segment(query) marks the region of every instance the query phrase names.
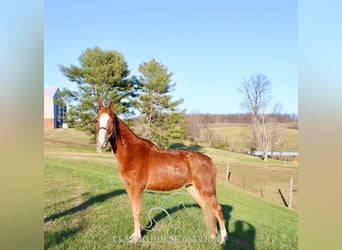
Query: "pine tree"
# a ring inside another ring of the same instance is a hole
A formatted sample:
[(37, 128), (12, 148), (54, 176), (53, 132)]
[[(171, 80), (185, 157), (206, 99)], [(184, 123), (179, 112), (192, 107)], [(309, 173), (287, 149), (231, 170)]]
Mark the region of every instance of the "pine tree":
[(143, 92), (139, 96), (139, 105), (140, 111), (144, 119), (145, 130), (143, 135), (144, 137), (153, 141), (163, 147), (169, 147), (173, 140), (184, 138), (184, 128), (180, 126), (180, 122), (185, 118), (185, 110), (179, 111), (178, 107), (183, 101), (183, 99), (173, 101), (170, 92), (174, 90), (176, 83), (171, 83), (172, 73), (169, 73), (166, 67), (154, 59), (150, 60), (152, 61), (142, 63), (139, 67), (139, 71), (141, 74), (139, 81)]
[(115, 109), (118, 114), (128, 115), (131, 114), (134, 103), (132, 97), (136, 97), (136, 92), (138, 88), (138, 82), (128, 78), (129, 72), (127, 64), (124, 59), (123, 55), (116, 51), (110, 50), (102, 50), (97, 47), (92, 49), (86, 49), (79, 58), (79, 66), (72, 65), (68, 67), (60, 65), (61, 72), (72, 82), (77, 83), (77, 91), (72, 91), (65, 89), (62, 92), (64, 99), (71, 99), (66, 116), (66, 120), (70, 126), (80, 128), (95, 136), (95, 129), (94, 122), (97, 111), (97, 102), (100, 97), (105, 103), (112, 99), (115, 105)]

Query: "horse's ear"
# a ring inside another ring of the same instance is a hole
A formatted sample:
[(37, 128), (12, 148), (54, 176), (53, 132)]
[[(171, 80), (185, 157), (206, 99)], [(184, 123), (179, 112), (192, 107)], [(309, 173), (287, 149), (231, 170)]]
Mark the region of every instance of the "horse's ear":
[(112, 100), (110, 100), (109, 106), (109, 110), (113, 112), (114, 113), (115, 112), (114, 109), (114, 104)]
[(103, 107), (102, 101), (101, 98), (98, 100), (98, 111), (100, 111)]

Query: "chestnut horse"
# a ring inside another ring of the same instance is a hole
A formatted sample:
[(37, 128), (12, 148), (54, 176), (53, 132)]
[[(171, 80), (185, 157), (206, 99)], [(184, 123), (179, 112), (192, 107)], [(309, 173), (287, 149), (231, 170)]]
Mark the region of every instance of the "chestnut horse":
[(140, 222), (140, 218), (142, 203), (142, 194), (144, 189), (160, 191), (167, 191), (177, 189), (185, 186), (187, 190), (203, 210), (205, 215), (208, 228), (211, 237), (215, 239), (217, 231), (216, 224), (216, 219), (218, 220), (221, 234), (221, 244), (224, 244), (228, 238), (221, 206), (218, 203), (216, 197), (216, 168), (211, 159), (207, 156), (199, 152), (178, 150), (168, 150), (162, 149), (150, 141), (139, 137), (126, 126), (120, 118), (118, 118), (114, 111), (114, 105), (111, 100), (109, 105), (104, 107), (101, 100), (98, 101), (98, 111), (96, 122), (97, 146), (100, 148), (105, 148), (109, 142), (111, 145), (116, 158), (119, 164), (119, 174), (124, 184), (130, 200), (132, 214), (134, 221), (134, 231), (130, 238), (130, 243), (135, 243), (141, 239)]

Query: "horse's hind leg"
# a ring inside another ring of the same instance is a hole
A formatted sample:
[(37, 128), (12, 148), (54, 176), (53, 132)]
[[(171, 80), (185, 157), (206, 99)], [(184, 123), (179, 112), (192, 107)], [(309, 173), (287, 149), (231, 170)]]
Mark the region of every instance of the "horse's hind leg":
[(217, 232), (215, 215), (212, 213), (211, 209), (208, 208), (205, 201), (196, 188), (192, 185), (185, 187), (188, 189), (187, 190), (193, 198), (199, 205), (202, 209), (204, 213), (210, 236), (213, 238), (214, 238)]
[(213, 215), (215, 216), (219, 223), (221, 235), (221, 244), (225, 244), (228, 238), (228, 236), (225, 225), (222, 209), (222, 208), (218, 203), (215, 194), (213, 194), (213, 195), (205, 197), (203, 197), (207, 205), (212, 211)]
[(205, 205), (205, 203), (203, 199), (196, 188), (192, 185), (187, 186), (186, 188), (189, 193), (202, 209), (204, 209)]

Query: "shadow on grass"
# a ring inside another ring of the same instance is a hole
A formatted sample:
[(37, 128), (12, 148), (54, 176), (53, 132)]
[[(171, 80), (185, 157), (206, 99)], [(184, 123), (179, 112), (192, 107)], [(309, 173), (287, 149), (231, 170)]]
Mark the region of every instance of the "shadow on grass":
[(175, 143), (171, 145), (170, 145), (169, 149), (185, 150), (192, 151), (204, 152), (204, 150), (202, 146), (198, 145), (193, 145), (187, 146), (182, 143)]
[[(242, 249), (255, 250), (255, 234), (256, 232), (254, 226), (247, 222), (239, 220), (235, 222), (234, 232), (230, 232), (229, 228), (229, 223), (231, 216), (232, 206), (226, 205), (221, 205), (225, 222), (226, 228), (229, 233), (228, 238), (228, 242), (222, 246), (222, 249), (228, 249), (235, 250)], [(141, 231), (142, 237), (146, 236), (157, 224), (160, 221), (164, 218), (170, 215), (188, 207), (195, 207), (199, 209), (201, 208), (197, 204), (193, 203), (194, 204), (183, 204), (183, 206), (174, 206), (170, 208), (165, 209), (165, 211), (161, 211), (153, 217), (150, 220), (149, 224), (145, 226), (143, 230)], [(217, 225), (218, 229), (219, 231), (219, 225)]]
[(239, 220), (235, 221), (234, 233), (233, 231), (232, 233), (230, 229), (229, 231), (229, 221), (231, 217), (230, 215), (232, 210), (232, 207), (228, 205), (221, 205), (226, 223), (226, 227), (229, 233), (228, 234), (228, 240), (226, 244), (222, 246), (222, 249), (237, 250), (241, 249), (242, 250), (255, 250), (255, 238), (256, 232), (255, 227), (251, 224), (245, 221)]
[(77, 206), (58, 213), (56, 213), (47, 217), (44, 218), (44, 223), (57, 219), (61, 217), (79, 212), (86, 209), (87, 208), (92, 205), (99, 202), (102, 202), (110, 198), (124, 194), (127, 191), (120, 189), (114, 191), (102, 194), (92, 197), (84, 202)]
[(143, 237), (149, 232), (153, 230), (153, 229), (157, 224), (160, 221), (164, 218), (169, 216), (174, 213), (183, 209), (189, 208), (193, 208), (193, 207), (201, 209), (200, 208), (197, 204), (184, 204), (184, 203), (181, 205), (179, 205), (168, 208), (160, 212), (151, 218), (149, 218), (149, 224), (144, 227), (141, 232), (142, 237)]
[(83, 227), (82, 226), (78, 226), (73, 228), (61, 230), (56, 232), (50, 232), (48, 231), (44, 232), (44, 249), (48, 249), (56, 245), (58, 245), (60, 244), (67, 239), (75, 235), (79, 232), (82, 231)]
[[(251, 224), (245, 221), (239, 220), (235, 222), (234, 230), (232, 233), (229, 229), (229, 222), (231, 218), (231, 212), (234, 207), (227, 205), (221, 205), (225, 222), (226, 228), (228, 232), (228, 240), (226, 244), (222, 245), (222, 249), (227, 250), (225, 249), (234, 250), (255, 250), (255, 236), (256, 232), (255, 227)], [(183, 204), (183, 206), (174, 206), (170, 208), (164, 209), (166, 210), (160, 212), (150, 219), (149, 224), (145, 226), (143, 230), (141, 231), (142, 237), (146, 236), (157, 224), (160, 221), (164, 218), (183, 209), (186, 207), (195, 207), (199, 209), (201, 208), (197, 204), (193, 203), (191, 204)], [(217, 229), (219, 230), (219, 225)]]

